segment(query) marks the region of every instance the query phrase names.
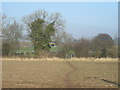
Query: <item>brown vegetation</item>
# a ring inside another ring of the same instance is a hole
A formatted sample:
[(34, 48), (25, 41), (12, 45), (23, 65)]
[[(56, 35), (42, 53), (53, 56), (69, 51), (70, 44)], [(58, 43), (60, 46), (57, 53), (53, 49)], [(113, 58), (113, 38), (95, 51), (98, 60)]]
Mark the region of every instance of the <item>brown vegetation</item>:
[[(2, 65), (2, 71), (3, 69), (2, 76), (2, 87), (5, 88), (117, 88), (118, 86), (118, 66), (117, 59), (98, 59), (92, 58), (95, 60), (89, 59), (81, 58), (71, 59), (69, 60), (56, 58), (46, 59), (23, 59), (17, 58), (19, 59), (13, 58), (3, 58)], [(116, 62), (111, 62), (114, 61)]]

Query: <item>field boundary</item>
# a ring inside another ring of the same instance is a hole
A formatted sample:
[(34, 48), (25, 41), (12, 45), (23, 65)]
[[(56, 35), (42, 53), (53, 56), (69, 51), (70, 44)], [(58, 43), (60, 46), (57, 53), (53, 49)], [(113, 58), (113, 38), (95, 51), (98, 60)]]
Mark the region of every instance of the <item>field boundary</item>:
[(49, 58), (20, 58), (16, 57), (8, 58), (10, 57), (5, 57), (1, 59), (4, 60), (11, 60), (24, 61), (95, 61), (99, 62), (97, 61), (104, 62), (118, 62), (118, 58), (73, 58), (69, 59), (63, 58), (55, 58), (57, 57)]

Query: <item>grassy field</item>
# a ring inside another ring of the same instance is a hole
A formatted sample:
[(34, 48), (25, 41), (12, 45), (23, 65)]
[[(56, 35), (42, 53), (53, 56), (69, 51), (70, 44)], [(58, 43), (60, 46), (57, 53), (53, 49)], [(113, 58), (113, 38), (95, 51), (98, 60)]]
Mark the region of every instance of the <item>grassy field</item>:
[(16, 59), (10, 58), (12, 59), (7, 58), (3, 58), (2, 63), (2, 71), (3, 69), (2, 78), (2, 84), (3, 88), (117, 88), (118, 86), (118, 66), (117, 59), (99, 59), (89, 58), (91, 59), (83, 58), (65, 59), (59, 59), (55, 58), (51, 59), (27, 59), (22, 58), (24, 59), (14, 58)]

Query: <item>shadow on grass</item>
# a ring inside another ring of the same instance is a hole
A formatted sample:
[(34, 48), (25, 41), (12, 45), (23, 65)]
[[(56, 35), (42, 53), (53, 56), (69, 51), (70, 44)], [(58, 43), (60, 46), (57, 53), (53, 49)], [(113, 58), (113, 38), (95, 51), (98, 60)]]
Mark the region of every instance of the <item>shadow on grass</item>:
[(113, 84), (118, 86), (119, 88), (120, 86), (120, 84), (109, 80), (103, 79), (101, 79), (102, 81)]

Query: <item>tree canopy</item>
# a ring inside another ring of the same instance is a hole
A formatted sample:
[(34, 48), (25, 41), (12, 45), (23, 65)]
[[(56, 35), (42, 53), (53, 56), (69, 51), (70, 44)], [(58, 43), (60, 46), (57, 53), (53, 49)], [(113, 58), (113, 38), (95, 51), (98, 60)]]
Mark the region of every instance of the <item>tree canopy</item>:
[(56, 31), (61, 30), (61, 29), (64, 25), (63, 26), (63, 21), (60, 15), (61, 14), (56, 13), (51, 15), (48, 15), (47, 11), (43, 10), (39, 10), (35, 12), (28, 16), (24, 17), (24, 21), (28, 26), (29, 30), (28, 28), (29, 35), (34, 46), (34, 49), (37, 54), (42, 51), (49, 51), (50, 48), (49, 43), (55, 40), (53, 39), (55, 35)]
[(100, 57), (106, 57), (107, 55), (107, 50), (113, 46), (114, 45), (114, 41), (110, 35), (106, 34), (101, 34), (97, 35), (97, 36), (93, 38), (92, 43), (92, 49), (95, 50), (95, 51), (98, 55)]

